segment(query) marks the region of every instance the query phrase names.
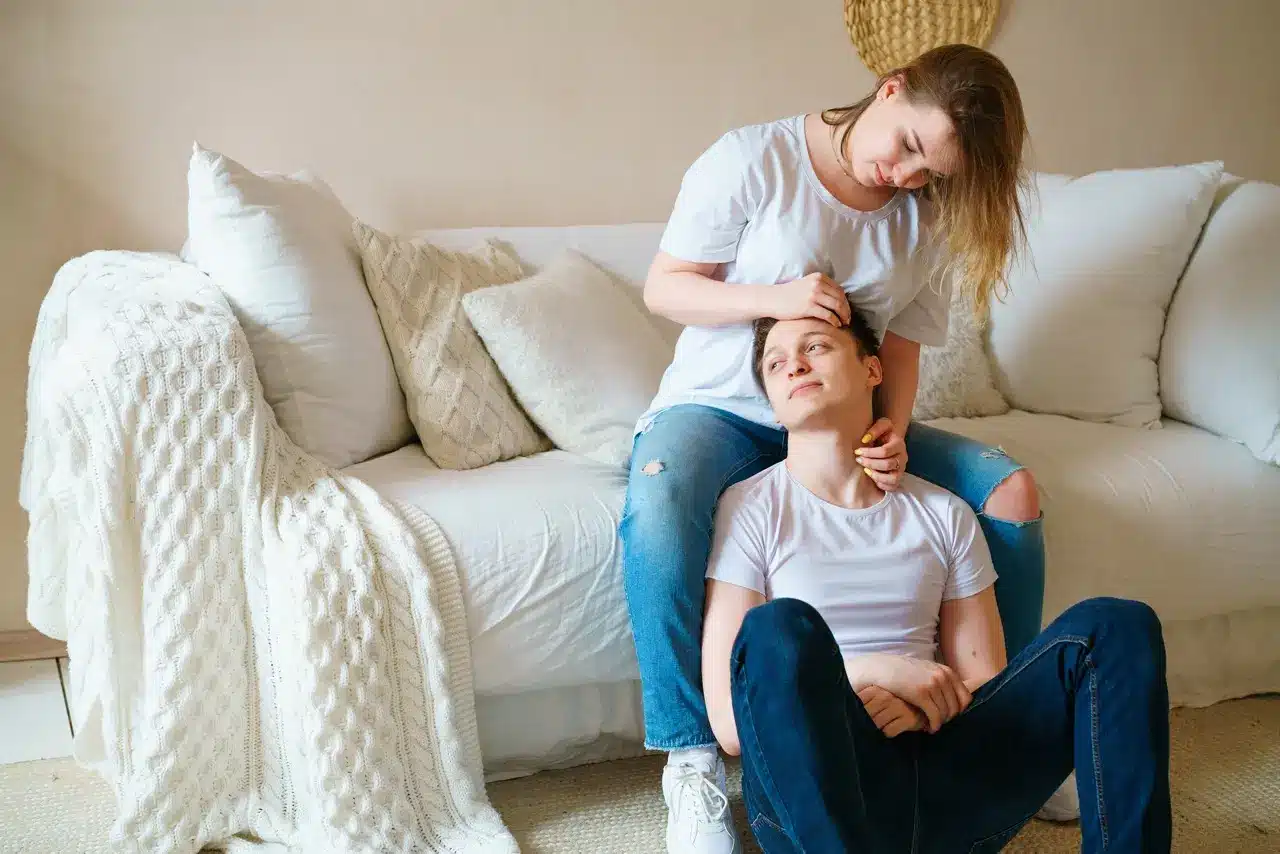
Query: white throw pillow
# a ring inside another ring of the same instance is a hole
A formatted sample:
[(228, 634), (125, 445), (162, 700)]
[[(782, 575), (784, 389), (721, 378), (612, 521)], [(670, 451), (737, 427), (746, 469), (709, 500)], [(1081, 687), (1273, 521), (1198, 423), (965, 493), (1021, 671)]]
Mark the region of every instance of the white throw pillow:
[(525, 410), (558, 447), (605, 464), (623, 466), (628, 462), (635, 423), (652, 399), (671, 356), (671, 347), (609, 275), (577, 252), (565, 251), (534, 276), (513, 284), (473, 291), (463, 298), (464, 310)]
[(989, 342), (998, 387), (1014, 408), (1136, 427), (1158, 427), (1161, 414), (1156, 364), (1167, 307), (1208, 213), (1222, 170), (1222, 163), (1101, 172), (1074, 179), (1039, 175), (1039, 200), (1031, 205), (1028, 255), (1011, 272), (1011, 294), (992, 306)]
[(471, 290), (516, 281), (524, 274), (517, 258), (490, 242), (472, 252), (453, 252), (425, 242), (392, 237), (357, 221), (351, 226), (363, 260), (364, 273), (391, 350), (396, 369), (407, 396), (409, 414), (426, 454), (442, 469), (473, 469), (506, 459), (549, 450), (550, 444), (540, 435), (513, 398), (501, 374), (468, 321), (461, 306), (462, 297)]
[(1170, 308), (1160, 355), (1161, 396), (1167, 415), (1244, 444), (1260, 460), (1280, 465), (1280, 185), (1230, 179), (1224, 180), (1198, 246), (1187, 267)]
[(396, 449), (412, 441), (412, 429), (390, 354), (365, 284), (351, 231), (352, 218), (326, 184), (304, 173), (292, 176), (255, 174), (230, 158), (195, 145), (189, 167), (188, 241), (183, 257), (211, 277), (229, 301), (248, 339), (265, 396), (284, 432), (305, 450), (338, 469)]
[(965, 296), (958, 288), (952, 290), (946, 343), (940, 347), (922, 346), (918, 389), (912, 415), (913, 420), (921, 421), (947, 417), (974, 417), (1000, 415), (1009, 411), (1010, 407), (995, 386), (989, 358), (985, 349), (984, 325), (970, 297)]

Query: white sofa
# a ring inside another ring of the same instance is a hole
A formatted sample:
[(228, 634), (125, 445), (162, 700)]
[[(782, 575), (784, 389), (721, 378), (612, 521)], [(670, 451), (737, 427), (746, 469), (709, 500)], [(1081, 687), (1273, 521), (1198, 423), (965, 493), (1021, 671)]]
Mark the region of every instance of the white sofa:
[[(1125, 596), (1149, 602), (1164, 620), (1173, 704), (1202, 706), (1233, 697), (1280, 690), (1280, 468), (1258, 460), (1245, 447), (1192, 425), (1165, 418), (1160, 430), (1145, 430), (1017, 410), (995, 417), (937, 420), (930, 423), (1002, 448), (1032, 469), (1040, 486), (1048, 551), (1045, 617), (1050, 619), (1075, 602), (1096, 595)], [(570, 764), (635, 749), (642, 735), (637, 673), (623, 594), (616, 531), (625, 493), (626, 474), (559, 450), (467, 471), (439, 471), (415, 444), (347, 469), (387, 495), (418, 506), (439, 521), (456, 552), (470, 623), (480, 737), (487, 773), (496, 776)], [(610, 227), (473, 229), (426, 232), (424, 238), (459, 249), (491, 236), (510, 243), (529, 266), (541, 266), (563, 248), (575, 248), (637, 285), (637, 292), (661, 234), (661, 223)], [(1271, 246), (1276, 271), (1272, 286), (1280, 291), (1280, 246)], [(678, 329), (660, 321), (673, 342)], [(1280, 312), (1270, 324), (1280, 329)]]
[[(1237, 696), (1280, 690), (1280, 469), (1273, 461), (1280, 435), (1258, 439), (1248, 431), (1280, 412), (1280, 353), (1273, 335), (1280, 325), (1280, 189), (1224, 178), (1195, 258), (1172, 301), (1159, 350), (1163, 429), (1146, 429), (1017, 410), (991, 417), (942, 419), (933, 423), (1003, 449), (1031, 468), (1041, 489), (1048, 553), (1046, 620), (1080, 599), (1102, 594), (1148, 601), (1164, 620), (1172, 702), (1200, 706)], [(626, 486), (626, 471), (557, 450), (464, 471), (440, 470), (415, 442), (345, 468), (387, 497), (418, 507), (439, 523), (455, 553), (469, 625), (479, 733), (486, 774), (491, 779), (639, 752), (643, 732), (637, 669), (624, 597), (616, 531)], [(528, 268), (540, 267), (565, 248), (574, 248), (633, 285), (635, 303), (641, 306), (640, 284), (661, 236), (662, 224), (557, 228), (485, 228), (426, 232), (420, 236), (447, 247), (468, 248), (484, 237), (508, 242)], [(1026, 364), (1002, 364), (995, 347), (994, 372), (1008, 385), (1025, 381)], [(1262, 187), (1263, 202), (1229, 209), (1234, 194)], [(1017, 316), (997, 314), (991, 334), (1009, 337)], [(671, 344), (679, 332), (673, 323), (654, 321)], [(1237, 264), (1248, 286), (1232, 288)], [(1270, 219), (1255, 231), (1254, 209)]]

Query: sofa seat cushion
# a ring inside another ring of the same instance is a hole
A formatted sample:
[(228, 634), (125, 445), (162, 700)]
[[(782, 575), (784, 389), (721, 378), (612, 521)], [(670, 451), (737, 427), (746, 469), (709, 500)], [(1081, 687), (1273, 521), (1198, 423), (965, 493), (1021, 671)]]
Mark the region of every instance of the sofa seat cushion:
[(1150, 431), (1079, 421), (1061, 416), (1016, 412), (982, 419), (940, 419), (929, 423), (1001, 448), (1031, 470), (1040, 487), (1048, 556), (1045, 615), (1048, 620), (1076, 602), (1092, 596), (1117, 596), (1146, 600), (1165, 621), (1198, 619), (1206, 616), (1280, 606), (1280, 579), (1275, 568), (1280, 546), (1280, 469), (1257, 461), (1246, 448), (1180, 422), (1165, 420), (1161, 430)]
[(623, 588), (616, 530), (625, 494), (627, 472), (558, 450), (469, 470), (439, 470), (416, 444), (347, 469), (389, 499), (417, 507), (437, 521), (451, 545), (458, 568), (472, 645), (472, 662), (477, 695), (491, 695), (632, 679), (638, 675)]

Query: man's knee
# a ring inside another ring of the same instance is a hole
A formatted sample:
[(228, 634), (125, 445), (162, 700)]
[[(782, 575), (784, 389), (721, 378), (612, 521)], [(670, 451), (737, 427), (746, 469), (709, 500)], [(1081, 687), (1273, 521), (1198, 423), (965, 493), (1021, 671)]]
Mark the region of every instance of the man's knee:
[(772, 639), (786, 641), (804, 641), (820, 629), (826, 629), (825, 623), (816, 609), (808, 603), (795, 598), (780, 598), (765, 603), (749, 610), (745, 616), (738, 637), (754, 639)]
[(1033, 521), (1039, 518), (1041, 513), (1036, 483), (1030, 472), (1025, 469), (1019, 469), (1004, 480), (992, 491), (983, 508), (983, 512), (989, 517), (1005, 521), (1024, 522)]
[(838, 647), (829, 627), (813, 606), (798, 599), (784, 598), (767, 602), (748, 611), (735, 641), (732, 659), (738, 667), (757, 666), (780, 682), (802, 680), (813, 666), (825, 666), (827, 656), (822, 653), (834, 650), (839, 659)]
[(1099, 597), (1080, 602), (1068, 610), (1064, 617), (1087, 627), (1100, 643), (1118, 643), (1124, 646), (1123, 657), (1136, 661), (1143, 658), (1164, 660), (1164, 646), (1162, 625), (1159, 617), (1151, 606), (1144, 602), (1121, 598)]

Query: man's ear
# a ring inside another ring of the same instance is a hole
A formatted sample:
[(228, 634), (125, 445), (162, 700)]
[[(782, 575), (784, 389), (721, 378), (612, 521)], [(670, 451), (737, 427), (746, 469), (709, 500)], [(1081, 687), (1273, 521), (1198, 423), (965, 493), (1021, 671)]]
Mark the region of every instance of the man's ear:
[(869, 387), (873, 389), (881, 385), (883, 381), (883, 370), (881, 360), (876, 356), (868, 356), (865, 361), (868, 371), (868, 381)]

